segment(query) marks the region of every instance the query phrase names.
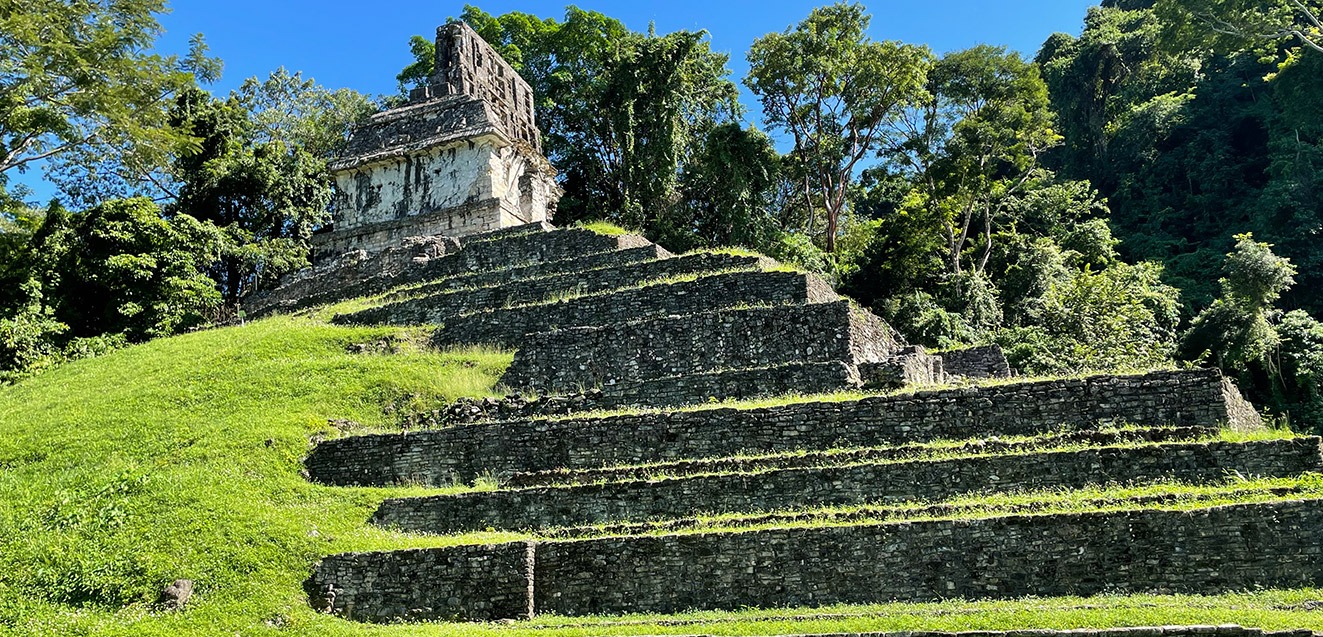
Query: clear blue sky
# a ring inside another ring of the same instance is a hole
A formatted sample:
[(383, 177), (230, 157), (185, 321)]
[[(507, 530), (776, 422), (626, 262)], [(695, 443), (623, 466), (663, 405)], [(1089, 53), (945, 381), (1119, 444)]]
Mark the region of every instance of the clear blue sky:
[[(449, 17), (459, 15), (464, 2), (421, 2), (406, 0), (315, 0), (176, 0), (161, 21), (166, 31), (157, 45), (162, 52), (183, 54), (192, 33), (204, 33), (212, 53), (225, 61), (224, 77), (212, 90), (224, 94), (250, 76), (265, 76), (282, 65), (331, 88), (347, 87), (373, 95), (396, 92), (395, 76), (410, 60), (406, 41), (414, 34), (429, 35)], [(1079, 34), (1087, 8), (1098, 0), (877, 0), (865, 3), (873, 15), (871, 37), (927, 44), (940, 54), (982, 43), (1005, 45), (1031, 58), (1049, 34), (1060, 31)], [(601, 1), (585, 0), (573, 4), (617, 18), (633, 30), (645, 30), (652, 21), (660, 34), (682, 29), (709, 31), (714, 49), (731, 54), (732, 77), (738, 82), (748, 69), (743, 56), (754, 39), (766, 33), (785, 30), (828, 1), (670, 0)], [(561, 19), (567, 2), (541, 0), (472, 2), (493, 15), (516, 10)], [(35, 171), (16, 179), (32, 185), (40, 201), (52, 194)], [(750, 120), (758, 122), (757, 108), (750, 108)]]

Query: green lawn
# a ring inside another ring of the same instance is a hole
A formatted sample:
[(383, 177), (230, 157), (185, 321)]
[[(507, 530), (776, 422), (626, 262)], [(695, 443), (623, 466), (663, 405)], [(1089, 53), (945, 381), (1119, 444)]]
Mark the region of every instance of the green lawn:
[[(335, 552), (512, 539), (520, 536), (413, 537), (371, 528), (364, 523), (382, 498), (424, 492), (416, 488), (376, 489), (329, 488), (310, 484), (301, 476), (301, 460), (316, 437), (337, 434), (328, 419), (349, 419), (369, 428), (387, 427), (394, 419), (389, 410), (427, 408), (462, 395), (488, 394), (511, 355), (492, 351), (425, 352), (410, 346), (418, 334), (408, 330), (332, 327), (311, 318), (281, 317), (241, 326), (165, 339), (64, 366), (0, 391), (0, 632), (21, 635), (516, 635), (711, 634), (754, 635), (855, 630), (1050, 627), (1232, 622), (1271, 628), (1323, 627), (1323, 613), (1299, 610), (1299, 602), (1323, 598), (1323, 591), (1274, 591), (1216, 597), (1111, 597), (984, 603), (953, 601), (931, 604), (705, 613), (680, 617), (546, 618), (510, 625), (365, 626), (315, 614), (308, 608), (301, 586), (316, 558)], [(152, 608), (159, 589), (176, 578), (194, 579), (199, 589), (186, 610), (170, 613)], [(400, 336), (396, 354), (352, 353), (354, 346), (392, 335)]]

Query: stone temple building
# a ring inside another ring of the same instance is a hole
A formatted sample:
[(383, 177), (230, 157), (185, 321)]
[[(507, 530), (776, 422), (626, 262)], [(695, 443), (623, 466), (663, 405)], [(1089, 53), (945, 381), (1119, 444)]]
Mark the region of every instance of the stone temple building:
[(323, 261), (358, 249), (372, 254), (398, 244), (406, 237), (436, 235), (455, 237), (550, 220), (560, 193), (552, 166), (541, 154), (539, 132), (535, 124), (532, 89), (470, 26), (457, 21), (437, 28), (435, 71), (429, 86), (413, 90), (408, 104), (376, 114), (352, 132), (345, 155), (330, 165), (338, 190), (334, 203), (332, 226), (314, 237), (314, 260)]

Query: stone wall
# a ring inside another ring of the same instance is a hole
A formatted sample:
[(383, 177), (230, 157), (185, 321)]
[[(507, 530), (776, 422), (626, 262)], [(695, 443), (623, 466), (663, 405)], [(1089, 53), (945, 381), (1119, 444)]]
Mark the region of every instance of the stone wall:
[[(601, 322), (597, 328), (566, 329), (527, 335), (500, 382), (505, 386), (522, 390), (563, 392), (585, 387), (603, 387), (605, 391), (616, 384), (736, 369), (770, 367), (794, 363), (855, 362), (853, 326), (857, 316), (845, 301), (712, 312), (619, 323)], [(789, 275), (769, 282), (779, 284), (776, 293), (787, 299), (806, 294), (803, 275)], [(741, 298), (714, 294), (709, 302), (729, 304)], [(695, 300), (691, 297), (674, 297), (673, 304), (689, 304)]]
[(1002, 598), (1148, 592), (1209, 594), (1253, 588), (1290, 588), (1318, 585), (1323, 572), (1318, 543), (1323, 540), (1323, 507), (1316, 501), (1218, 507), (1191, 511), (1136, 511), (885, 524), (881, 525), (769, 530), (743, 533), (611, 538), (573, 542), (550, 542), (537, 546), (534, 575), (534, 611), (568, 615), (678, 612), (693, 609), (727, 609), (971, 598)]
[(974, 379), (999, 378), (1011, 377), (1012, 373), (1002, 348), (996, 344), (957, 350), (944, 351), (937, 354), (942, 360), (943, 371), (948, 375)]
[(313, 237), (315, 258), (333, 258), (351, 249), (374, 251), (387, 248), (405, 236), (426, 235), (464, 236), (522, 224), (550, 221), (561, 192), (555, 181), (556, 171), (540, 153), (540, 134), (535, 125), (531, 87), (486, 42), (462, 22), (438, 28), (434, 84), (417, 93), (409, 104), (377, 113), (353, 128), (343, 155), (328, 165), (337, 187), (332, 209), (332, 230)]
[(403, 219), (393, 219), (357, 226), (336, 226), (333, 230), (315, 235), (310, 239), (313, 263), (319, 265), (349, 252), (360, 251), (371, 254), (386, 250), (413, 236), (457, 236), (494, 231), (504, 227), (500, 222), (503, 218), (502, 202), (494, 198), (487, 198), (466, 203), (456, 207), (420, 213)]
[[(524, 581), (506, 574), (518, 570), (520, 555), (532, 563), (530, 603), (510, 602), (477, 611), (470, 619), (525, 618), (531, 613), (573, 616), (633, 613), (673, 613), (691, 610), (813, 606), (848, 603), (1093, 595), (1106, 592), (1211, 594), (1248, 589), (1310, 587), (1323, 583), (1323, 506), (1316, 500), (1237, 505), (1178, 511), (1144, 510), (885, 523), (872, 525), (769, 529), (743, 532), (619, 537), (571, 541), (522, 542), (485, 549), (466, 547), (410, 551), (405, 558), (380, 553), (330, 557), (315, 567), (308, 590), (337, 589), (331, 611), (344, 613), (352, 602), (357, 617), (389, 618), (394, 610), (443, 607), (442, 615), (464, 607), (478, 595), (515, 595)], [(499, 557), (501, 569), (489, 569), (482, 559), (484, 549)]]
[(393, 324), (398, 325), (440, 323), (447, 318), (462, 314), (546, 301), (561, 295), (591, 294), (638, 285), (645, 282), (669, 277), (736, 269), (751, 270), (770, 264), (770, 260), (758, 257), (721, 254), (694, 254), (662, 260), (573, 272), (540, 278), (512, 282), (499, 286), (451, 290), (393, 302), (386, 305), (335, 317), (335, 322), (371, 324)]
[(322, 559), (316, 567), (316, 576), (305, 583), (305, 589), (314, 608), (359, 621), (380, 622), (403, 620), (487, 620), (509, 618), (528, 618), (531, 614), (533, 554), (532, 546), (522, 542), (486, 546), (478, 545), (453, 547), (442, 550), (411, 550), (333, 555)]
[(471, 481), (482, 475), (498, 475), (562, 468), (586, 468), (761, 453), (838, 448), (872, 447), (939, 439), (963, 439), (1013, 435), (1037, 435), (1060, 429), (1087, 429), (1102, 423), (1125, 422), (1147, 425), (1258, 426), (1256, 421), (1232, 420), (1251, 416), (1231, 410), (1220, 373), (1213, 369), (1157, 372), (1132, 376), (1105, 376), (929, 391), (837, 402), (798, 403), (757, 409), (722, 408), (669, 413), (645, 413), (596, 418), (576, 418), (467, 425), (432, 431), (350, 437), (321, 442), (305, 461), (312, 480), (337, 485), (382, 485), (406, 482), (442, 485)]
[[(934, 448), (924, 443), (911, 443), (893, 446), (839, 450), (807, 451), (798, 453), (682, 460), (656, 464), (582, 469), (564, 469), (514, 474), (502, 481), (501, 487), (513, 489), (655, 479), (659, 475), (675, 477), (720, 473), (748, 473), (779, 470), (842, 466), (856, 464), (912, 461), (930, 457)], [(1047, 448), (1077, 446), (1109, 446), (1169, 443), (1191, 443), (1209, 439), (1218, 433), (1218, 427), (1193, 426), (1189, 427), (1157, 427), (1063, 431), (1029, 438), (968, 440), (958, 445), (944, 446), (944, 452), (955, 455), (984, 455), (1037, 453)]]
[(824, 394), (859, 388), (860, 382), (855, 367), (844, 360), (843, 361), (799, 362), (763, 367), (749, 367), (700, 373), (693, 373), (643, 380), (624, 380), (601, 387), (599, 403), (604, 408), (616, 409), (630, 407), (671, 407), (709, 403), (718, 400), (740, 400), (793, 394), (802, 395)]
[[(460, 140), (379, 165), (338, 172), (336, 176), (335, 229), (340, 230), (360, 228), (372, 224), (404, 220), (411, 223), (427, 223), (427, 227), (420, 227), (411, 234), (459, 236), (486, 232), (525, 223), (547, 221), (546, 214), (526, 216), (520, 205), (519, 179), (528, 171), (538, 169), (538, 164), (493, 137)], [(433, 222), (431, 212), (446, 211)], [(474, 202), (488, 202), (480, 207)]]
[[(758, 272), (731, 273), (704, 277), (696, 280), (618, 290), (604, 294), (573, 298), (561, 302), (516, 307), (449, 318), (433, 337), (437, 346), (485, 344), (514, 348), (557, 366), (566, 359), (564, 349), (548, 347), (552, 340), (528, 335), (535, 332), (583, 326), (623, 326), (626, 322), (647, 317), (712, 311), (744, 303), (791, 304), (832, 300), (837, 298), (828, 286), (813, 276), (791, 272)], [(571, 370), (563, 369), (558, 377), (525, 375), (531, 369), (516, 362), (511, 369), (520, 369), (504, 380), (508, 386), (531, 387), (559, 393), (598, 385), (585, 374), (563, 377)], [(575, 344), (572, 358), (591, 354)], [(628, 370), (629, 364), (608, 367), (609, 371)], [(512, 384), (510, 378), (528, 378), (532, 382)], [(704, 357), (704, 352), (693, 352), (697, 356)], [(611, 348), (628, 345), (620, 342)], [(544, 378), (547, 384), (535, 384)]]
[(1106, 448), (1014, 455), (994, 455), (941, 460), (775, 470), (748, 474), (719, 474), (693, 477), (523, 489), (385, 500), (373, 517), (374, 523), (410, 531), (448, 534), (492, 529), (519, 530), (591, 525), (616, 521), (641, 521), (682, 518), (699, 511), (709, 514), (784, 510), (918, 500), (942, 500), (969, 493), (988, 493), (1047, 488), (1076, 488), (1113, 483), (1151, 482), (1167, 478), (1195, 484), (1218, 483), (1235, 474), (1250, 477), (1287, 477), (1323, 469), (1318, 438), (1240, 443), (1221, 442)]

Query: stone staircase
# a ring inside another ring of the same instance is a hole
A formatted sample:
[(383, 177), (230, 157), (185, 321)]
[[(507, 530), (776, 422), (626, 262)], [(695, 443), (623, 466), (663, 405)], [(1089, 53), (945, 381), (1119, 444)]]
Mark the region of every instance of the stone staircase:
[[(760, 257), (729, 254), (672, 255), (635, 237), (527, 227), (468, 239), (425, 258), (411, 256), (357, 288), (319, 292), (321, 302), (373, 290), (375, 306), (335, 316), (338, 323), (434, 324), (437, 345), (496, 344), (517, 350), (502, 383), (511, 388), (556, 394), (593, 390), (592, 407), (636, 405), (647, 409), (609, 413), (526, 414), (497, 401), (474, 422), (321, 441), (304, 461), (309, 479), (329, 486), (447, 486), (445, 493), (384, 500), (370, 522), (389, 529), (454, 536), (444, 548), (330, 555), (317, 564), (305, 585), (313, 606), (354, 621), (519, 620), (542, 614), (577, 616), (936, 600), (1137, 593), (1218, 593), (1256, 588), (1316, 586), (1323, 580), (1323, 495), (1300, 478), (1323, 470), (1319, 438), (1266, 434), (1256, 413), (1216, 371), (1192, 370), (1063, 379), (1012, 379), (999, 352), (977, 349), (937, 356), (907, 345), (883, 322), (834, 294), (823, 282)], [(759, 405), (708, 405), (709, 400), (903, 386), (899, 392), (822, 398), (786, 397)], [(490, 530), (521, 532), (524, 540), (479, 544), (467, 533)], [(923, 383), (948, 379), (952, 370), (990, 383), (925, 387)], [(1221, 635), (1254, 633), (1224, 626)]]
[(501, 383), (513, 392), (561, 395), (598, 389), (594, 407), (668, 406), (789, 393), (820, 393), (941, 381), (946, 375), (941, 358), (908, 345), (881, 320), (837, 295), (825, 281), (756, 255), (717, 253), (674, 255), (634, 234), (603, 234), (580, 228), (555, 229), (545, 223), (459, 238), (418, 238), (374, 258), (356, 252), (292, 278), (254, 302), (253, 313), (260, 314), (361, 297), (374, 297), (370, 307), (338, 314), (331, 321), (342, 324), (433, 325), (435, 346), (489, 345), (517, 351), (516, 359)]

